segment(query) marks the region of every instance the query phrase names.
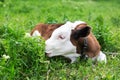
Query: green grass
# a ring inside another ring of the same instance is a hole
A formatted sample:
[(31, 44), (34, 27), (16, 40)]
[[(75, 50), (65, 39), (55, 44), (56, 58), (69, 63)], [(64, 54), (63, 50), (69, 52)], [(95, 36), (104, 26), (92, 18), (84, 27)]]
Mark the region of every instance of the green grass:
[[(100, 0), (33, 0), (35, 1), (29, 0), (0, 0), (0, 80), (119, 80), (120, 78), (120, 34), (120, 9), (119, 0), (113, 0), (115, 1), (109, 0), (110, 1)], [(67, 21), (70, 20), (68, 21), (82, 20), (88, 23), (92, 28), (92, 30), (95, 35), (99, 41), (102, 47), (102, 50), (106, 53), (108, 61), (106, 65), (105, 65), (101, 63), (97, 63), (93, 65), (92, 61), (90, 59), (87, 61), (81, 61), (78, 59), (76, 63), (70, 64), (65, 58), (61, 57), (53, 58), (49, 58), (45, 57), (44, 52), (44, 40), (36, 38), (28, 38), (24, 37), (24, 36), (26, 32), (30, 32), (33, 27), (37, 24), (41, 22), (44, 23), (63, 23)], [(10, 59), (6, 59), (2, 56), (5, 54), (10, 56)], [(112, 53), (119, 53), (117, 54), (110, 54)]]

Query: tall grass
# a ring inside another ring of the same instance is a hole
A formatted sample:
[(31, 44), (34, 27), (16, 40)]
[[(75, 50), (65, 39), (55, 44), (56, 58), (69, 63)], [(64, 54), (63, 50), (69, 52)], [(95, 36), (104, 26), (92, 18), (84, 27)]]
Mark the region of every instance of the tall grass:
[(104, 23), (104, 18), (102, 16), (98, 16), (94, 21), (95, 21), (94, 27), (93, 31), (94, 29), (94, 33), (97, 38), (99, 42), (102, 47), (103, 52), (104, 51), (108, 51), (115, 52), (119, 50), (120, 50), (120, 47), (117, 45), (115, 44), (118, 44), (118, 40), (120, 39), (118, 35), (119, 33), (120, 32), (115, 33), (111, 32), (111, 30), (112, 28), (108, 26), (108, 25)]
[[(120, 21), (120, 14), (119, 9), (120, 5), (119, 5), (118, 1), (110, 1), (88, 0), (83, 1), (75, 0), (61, 0), (57, 1), (51, 0), (47, 0), (43, 1), (43, 0), (34, 1), (26, 0), (27, 1), (19, 0), (0, 0), (0, 80), (88, 80), (116, 80), (120, 78), (120, 72), (119, 68), (120, 60), (120, 42), (119, 44), (120, 38), (120, 31), (119, 27)], [(78, 57), (78, 59), (76, 63), (70, 64), (66, 58), (61, 57), (49, 58), (45, 57), (44, 52), (44, 46), (45, 48), (44, 42), (46, 42), (39, 37), (33, 38), (28, 38), (24, 36), (26, 32), (30, 32), (33, 27), (38, 23), (40, 22), (45, 23), (64, 23), (69, 20), (72, 21), (78, 20), (82, 20), (87, 22), (92, 28), (92, 30), (95, 35), (99, 41), (101, 45), (103, 52), (107, 52), (106, 54), (107, 56), (108, 61), (106, 65), (101, 63), (93, 64), (91, 60), (92, 59), (90, 59), (86, 61), (80, 61)], [(113, 52), (112, 53), (116, 52), (119, 54), (113, 54), (109, 55), (108, 52)], [(4, 57), (3, 55), (9, 56), (11, 58)]]

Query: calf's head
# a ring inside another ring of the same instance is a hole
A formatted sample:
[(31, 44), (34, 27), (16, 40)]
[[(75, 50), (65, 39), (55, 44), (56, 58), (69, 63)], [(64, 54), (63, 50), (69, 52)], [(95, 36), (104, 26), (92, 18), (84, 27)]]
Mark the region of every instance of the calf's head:
[(76, 51), (77, 48), (74, 44), (73, 46), (73, 42), (71, 40), (72, 38), (75, 42), (76, 41), (81, 37), (85, 37), (89, 35), (90, 31), (90, 27), (86, 26), (82, 26), (78, 25), (73, 29), (72, 27), (72, 23), (71, 25), (65, 24), (63, 25), (62, 26), (58, 28), (54, 31), (53, 32), (51, 36), (47, 41), (46, 39), (46, 55), (49, 57), (58, 56), (60, 55), (65, 56), (65, 55), (77, 53), (77, 49)]

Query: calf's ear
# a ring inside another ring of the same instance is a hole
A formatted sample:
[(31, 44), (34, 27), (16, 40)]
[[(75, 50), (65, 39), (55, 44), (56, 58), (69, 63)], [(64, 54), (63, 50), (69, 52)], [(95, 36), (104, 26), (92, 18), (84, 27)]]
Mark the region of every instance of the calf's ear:
[(92, 29), (88, 26), (85, 27), (80, 29), (78, 29), (73, 31), (72, 33), (72, 37), (76, 40), (77, 40), (81, 37), (85, 37), (89, 35), (90, 33), (90, 29)]

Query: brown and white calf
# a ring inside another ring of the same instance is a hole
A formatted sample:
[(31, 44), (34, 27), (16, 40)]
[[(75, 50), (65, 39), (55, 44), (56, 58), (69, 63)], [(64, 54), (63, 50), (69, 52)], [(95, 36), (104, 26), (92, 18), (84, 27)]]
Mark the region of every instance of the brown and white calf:
[[(106, 55), (100, 51), (100, 47), (101, 48), (97, 40), (93, 34), (92, 35), (91, 29), (85, 22), (81, 21), (69, 22), (69, 21), (63, 24), (39, 24), (32, 30), (30, 35), (33, 36), (42, 36), (45, 41), (46, 47), (45, 51), (48, 57), (59, 56), (60, 56), (60, 55), (68, 58), (71, 59), (71, 63), (72, 63), (77, 60), (76, 59), (76, 58), (82, 56), (84, 52), (84, 54), (88, 57), (93, 59), (91, 60), (104, 61), (106, 64)], [(86, 48), (85, 50), (84, 47), (84, 45), (86, 45), (88, 46), (85, 46)]]

